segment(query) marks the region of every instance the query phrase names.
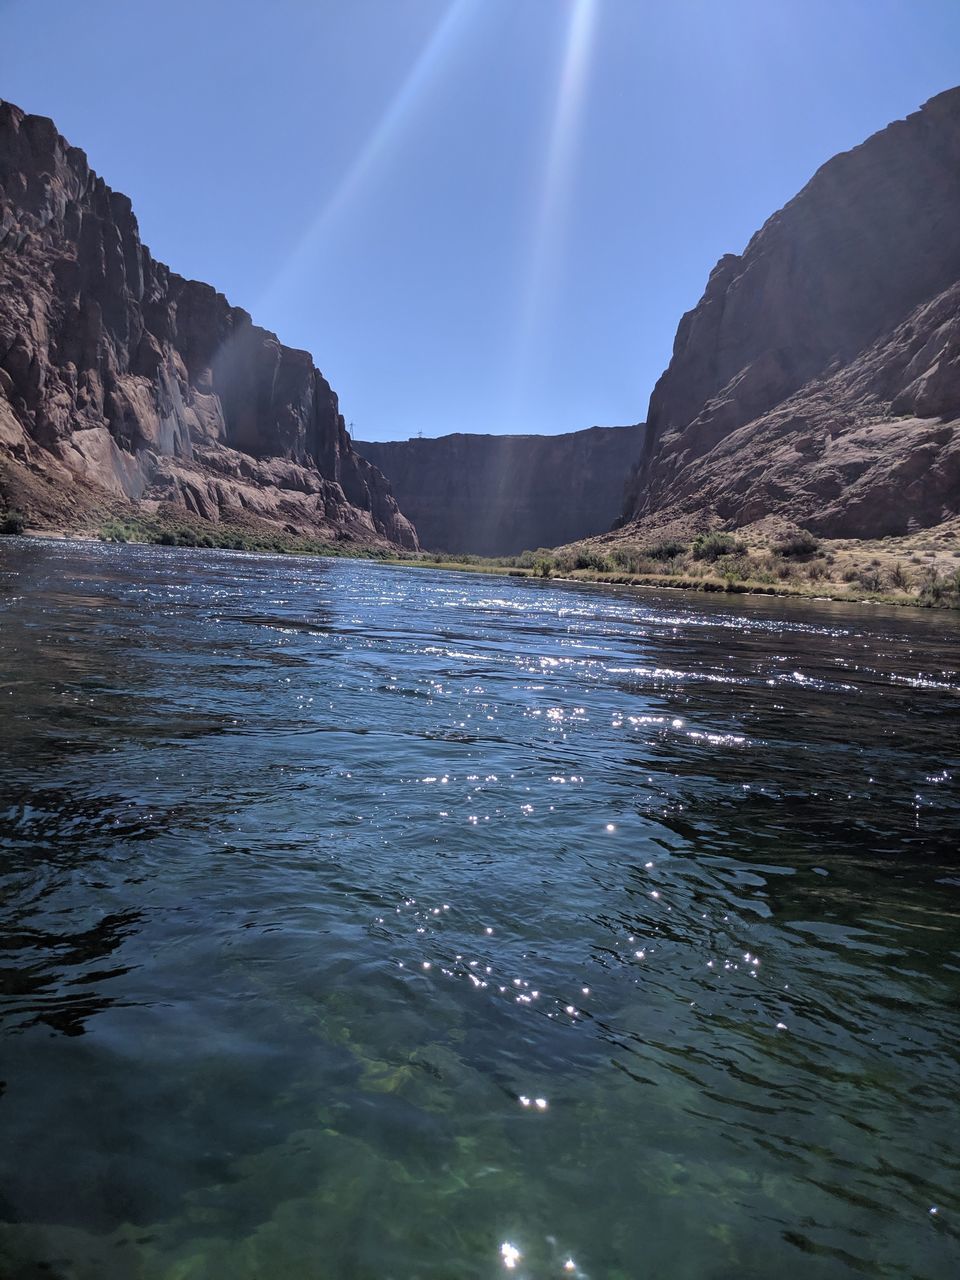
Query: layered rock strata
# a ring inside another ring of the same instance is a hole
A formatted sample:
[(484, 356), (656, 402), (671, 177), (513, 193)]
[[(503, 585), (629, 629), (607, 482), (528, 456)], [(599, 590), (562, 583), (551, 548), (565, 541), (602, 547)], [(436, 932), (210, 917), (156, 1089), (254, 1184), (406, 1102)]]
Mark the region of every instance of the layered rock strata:
[(334, 393), (307, 353), (287, 347), (207, 284), (185, 279), (154, 259), (141, 241), (130, 201), (92, 172), (83, 153), (66, 143), (51, 121), (2, 102), (0, 109), (0, 502), (21, 508), (33, 525), (71, 526), (111, 510), (167, 506), (205, 520), (276, 525), (303, 535), (416, 547), (416, 535), (379, 471), (353, 449)]

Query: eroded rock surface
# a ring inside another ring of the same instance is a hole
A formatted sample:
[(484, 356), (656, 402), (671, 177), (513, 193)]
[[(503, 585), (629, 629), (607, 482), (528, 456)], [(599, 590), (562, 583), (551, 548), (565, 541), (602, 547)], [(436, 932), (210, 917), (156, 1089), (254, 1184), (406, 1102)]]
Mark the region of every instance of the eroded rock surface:
[(154, 509), (164, 503), (210, 521), (268, 522), (305, 535), (416, 547), (416, 535), (381, 473), (353, 449), (334, 393), (307, 353), (288, 348), (207, 284), (184, 279), (153, 258), (141, 241), (130, 201), (92, 172), (82, 151), (68, 145), (51, 122), (0, 102), (0, 496), (38, 525), (64, 525), (130, 504)]
[(727, 255), (716, 265), (699, 304), (680, 321), (672, 358), (651, 397), (644, 457), (628, 489), (626, 517), (651, 525), (688, 512), (738, 525), (779, 513), (826, 535), (872, 537), (940, 523), (960, 512), (960, 88), (935, 97), (920, 110), (828, 162), (787, 206), (770, 218), (741, 255)]
[(402, 508), (416, 524), (423, 547), (450, 552), (500, 556), (571, 541), (607, 530), (623, 508), (624, 479), (641, 452), (642, 426), (592, 428), (555, 436), (494, 436), (457, 433), (438, 438), (379, 443), (356, 441), (356, 448), (388, 476)]

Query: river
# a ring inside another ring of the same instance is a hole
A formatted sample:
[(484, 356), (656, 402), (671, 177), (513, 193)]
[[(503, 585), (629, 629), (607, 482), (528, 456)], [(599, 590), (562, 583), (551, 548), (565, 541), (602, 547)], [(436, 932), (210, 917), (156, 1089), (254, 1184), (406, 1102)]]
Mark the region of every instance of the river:
[(633, 592), (334, 560), (4, 538), (0, 544), (0, 1077), (0, 1274), (7, 1280), (460, 1280), (491, 1277), (692, 1280), (867, 1277), (954, 1278), (960, 1256), (960, 629), (955, 615), (668, 592)]

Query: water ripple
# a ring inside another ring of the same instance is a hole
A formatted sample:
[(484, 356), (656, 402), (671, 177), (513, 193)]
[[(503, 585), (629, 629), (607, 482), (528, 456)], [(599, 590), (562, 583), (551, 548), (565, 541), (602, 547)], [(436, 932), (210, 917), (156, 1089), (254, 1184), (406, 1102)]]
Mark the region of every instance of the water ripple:
[(0, 1046), (4, 1052), (0, 1170), (0, 1270), (4, 1275), (299, 1280), (304, 1276), (670, 1276), (672, 1280), (756, 1280), (768, 1274), (942, 1279), (953, 1274), (960, 1240), (956, 1127), (960, 1073), (960, 910), (956, 623), (943, 615), (564, 586), (337, 561), (8, 540), (0, 548), (4, 725), (0, 779)]

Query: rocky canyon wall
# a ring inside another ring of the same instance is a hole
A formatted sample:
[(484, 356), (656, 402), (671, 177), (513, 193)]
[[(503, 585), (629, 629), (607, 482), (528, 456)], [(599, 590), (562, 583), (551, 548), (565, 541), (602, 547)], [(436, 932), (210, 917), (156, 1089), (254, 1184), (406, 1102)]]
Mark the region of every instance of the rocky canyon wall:
[(785, 515), (825, 535), (876, 536), (938, 523), (960, 512), (960, 89), (954, 88), (823, 166), (802, 191), (757, 232), (742, 255), (728, 254), (715, 266), (699, 304), (681, 319), (671, 361), (651, 396), (644, 456), (628, 487), (626, 517), (650, 525), (684, 514), (741, 526), (770, 513)]
[(505, 436), (453, 434), (434, 439), (418, 438), (400, 442), (355, 442), (355, 448), (387, 475), (401, 506), (416, 525), (422, 545), (429, 549), (500, 556), (572, 541), (607, 530), (622, 509), (625, 477), (641, 452), (642, 425), (591, 429), (554, 436)]
[(101, 513), (166, 505), (209, 521), (265, 522), (299, 534), (416, 547), (416, 535), (379, 471), (353, 449), (334, 393), (306, 352), (290, 349), (208, 285), (183, 278), (154, 260), (142, 241), (130, 201), (92, 172), (82, 151), (68, 145), (48, 118), (27, 115), (10, 103), (0, 103), (0, 501), (23, 510), (32, 524), (70, 527)]

